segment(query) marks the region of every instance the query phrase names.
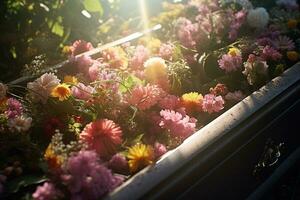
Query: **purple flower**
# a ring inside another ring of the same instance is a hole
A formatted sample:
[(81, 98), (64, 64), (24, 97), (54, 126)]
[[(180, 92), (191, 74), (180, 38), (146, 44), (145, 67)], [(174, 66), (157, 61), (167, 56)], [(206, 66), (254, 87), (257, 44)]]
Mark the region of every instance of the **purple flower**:
[(127, 160), (126, 160), (125, 156), (124, 156), (120, 154), (115, 154), (110, 160), (108, 164), (108, 167), (114, 171), (118, 173), (124, 174), (128, 173), (129, 169)]
[(210, 113), (217, 112), (221, 111), (224, 107), (224, 103), (225, 103), (222, 97), (223, 96), (216, 96), (212, 94), (208, 94), (204, 96), (202, 105), (203, 109), (203, 111)]
[(118, 177), (114, 176), (109, 169), (108, 169), (103, 165), (99, 163), (99, 159), (96, 152), (82, 150), (77, 153), (69, 158), (66, 164), (65, 173), (62, 177), (63, 184), (66, 184), (70, 192), (71, 199), (87, 199), (91, 200), (98, 199), (112, 190), (116, 187), (121, 184), (122, 180)]
[(12, 98), (9, 98), (7, 101), (7, 108), (8, 108), (6, 112), (5, 113), (9, 119), (14, 118), (21, 115), (23, 111), (23, 107), (21, 103), (16, 99)]
[(275, 49), (269, 46), (265, 46), (263, 49), (262, 53), (261, 54), (261, 58), (264, 60), (272, 60), (276, 61), (282, 58), (282, 54), (280, 53)]
[(274, 40), (274, 45), (277, 49), (282, 50), (293, 50), (295, 48), (295, 44), (294, 43), (289, 37), (285, 36), (279, 36), (278, 38)]
[(34, 200), (52, 200), (57, 199), (60, 195), (61, 197), (61, 193), (55, 188), (54, 184), (53, 184), (49, 182), (45, 182), (42, 186), (38, 186), (36, 190), (33, 194), (32, 196)]
[(241, 55), (237, 55), (233, 56), (229, 54), (224, 54), (221, 59), (218, 60), (219, 67), (224, 70), (228, 73), (229, 72), (237, 71), (242, 65), (242, 59)]
[(231, 23), (230, 25), (229, 38), (231, 40), (235, 40), (237, 38), (238, 32), (241, 26), (245, 23), (247, 15), (247, 12), (244, 10), (242, 10), (234, 14), (234, 18)]
[(162, 110), (161, 109), (160, 114), (162, 118), (160, 122), (159, 121), (159, 126), (168, 130), (169, 133), (174, 136), (177, 137), (184, 139), (186, 138), (195, 132), (196, 125), (196, 121), (198, 121), (194, 118), (190, 118), (188, 115), (184, 115), (178, 112), (176, 112), (172, 110)]

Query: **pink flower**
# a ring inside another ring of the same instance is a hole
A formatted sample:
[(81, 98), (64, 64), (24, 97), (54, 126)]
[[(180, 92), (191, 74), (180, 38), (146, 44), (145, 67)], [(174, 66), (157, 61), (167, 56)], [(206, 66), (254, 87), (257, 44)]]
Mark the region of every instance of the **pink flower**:
[(118, 173), (125, 174), (129, 172), (129, 168), (128, 163), (125, 157), (121, 154), (115, 154), (110, 160), (108, 164), (108, 167), (114, 171)]
[(77, 55), (93, 49), (94, 48), (91, 43), (81, 40), (76, 40), (78, 41), (75, 41), (72, 45), (70, 49), (71, 49), (71, 52), (73, 56), (76, 56)]
[(54, 200), (58, 198), (61, 194), (55, 187), (53, 183), (49, 182), (45, 182), (42, 186), (38, 186), (32, 196), (34, 200)]
[(149, 54), (150, 54), (147, 48), (146, 48), (142, 45), (138, 45), (136, 48), (134, 53), (130, 61), (131, 68), (135, 70), (137, 69), (141, 69), (142, 68), (145, 61), (149, 58)]
[(164, 59), (166, 60), (170, 60), (171, 59), (173, 54), (173, 50), (174, 46), (171, 44), (162, 44), (159, 50), (159, 56)]
[(77, 67), (79, 72), (84, 74), (85, 75), (89, 75), (89, 68), (94, 62), (91, 57), (84, 55), (83, 56), (77, 57), (73, 60), (74, 63)]
[(171, 135), (184, 139), (191, 135), (191, 134), (195, 132), (196, 122), (197, 121), (195, 118), (191, 118), (187, 115), (182, 115), (181, 113), (173, 111), (174, 110), (162, 110), (161, 109), (160, 114), (162, 118), (159, 124), (161, 127), (166, 129)]
[(275, 61), (276, 61), (282, 58), (282, 54), (280, 53), (275, 49), (269, 46), (265, 46), (263, 49), (262, 53), (261, 54), (261, 58), (264, 60), (270, 60), (268, 59)]
[(185, 46), (191, 48), (195, 48), (198, 37), (197, 39), (196, 35), (197, 37), (198, 28), (198, 24), (193, 24), (190, 20), (186, 18), (180, 17), (176, 22), (175, 28), (176, 30), (176, 35), (180, 42)]
[(163, 91), (158, 87), (156, 85), (152, 85), (148, 84), (145, 86), (136, 86), (131, 92), (131, 94), (127, 95), (126, 98), (128, 104), (131, 105), (135, 106), (139, 109), (142, 110), (146, 110), (150, 108), (156, 104), (161, 98), (162, 94), (163, 96)]
[(74, 86), (71, 88), (72, 94), (74, 97), (82, 100), (87, 100), (91, 98), (93, 93), (94, 93), (94, 88), (90, 86), (86, 86), (82, 83), (79, 83), (75, 86)]
[(62, 181), (67, 187), (71, 194), (70, 199), (83, 200), (85, 199), (90, 200), (94, 200), (99, 199), (109, 192), (122, 183), (123, 179), (117, 176), (114, 176), (111, 171), (101, 164), (96, 152), (91, 151), (82, 150), (77, 153), (71, 156), (67, 161), (65, 168), (64, 173), (61, 177)]
[(115, 153), (116, 151), (117, 146), (121, 144), (122, 142), (122, 131), (120, 127), (111, 120), (105, 119), (100, 119), (86, 125), (84, 129), (80, 134), (80, 139), (88, 144), (89, 148), (92, 149), (96, 150), (96, 151), (100, 156), (105, 157), (109, 156)]
[(231, 56), (233, 55), (228, 54), (224, 54), (221, 59), (218, 60), (219, 66), (221, 69), (225, 70), (226, 73), (236, 71), (242, 66), (242, 59), (241, 55)]
[(96, 61), (96, 62), (93, 63), (91, 67), (89, 67), (88, 71), (89, 77), (91, 81), (95, 81), (99, 78), (100, 68), (101, 64), (100, 63)]
[(166, 96), (159, 101), (159, 106), (163, 109), (168, 109), (173, 110), (177, 109), (180, 105), (180, 98), (174, 95), (168, 95)]
[(18, 116), (9, 120), (8, 123), (9, 128), (13, 131), (20, 132), (26, 132), (31, 126), (32, 118), (24, 116), (23, 114), (22, 116)]
[(217, 112), (221, 111), (224, 107), (224, 103), (225, 103), (222, 97), (223, 96), (216, 96), (212, 94), (208, 94), (204, 96), (203, 102), (202, 107), (203, 105), (203, 111), (210, 113)]
[(17, 99), (13, 98), (9, 98), (6, 103), (7, 103), (7, 109), (5, 113), (9, 119), (11, 119), (21, 115), (23, 111), (23, 107), (22, 105)]
[(229, 38), (229, 39), (233, 41), (234, 40), (237, 38), (238, 32), (241, 26), (245, 23), (247, 15), (247, 12), (244, 10), (242, 10), (234, 14), (234, 18), (231, 23), (230, 25)]
[(160, 157), (167, 152), (167, 150), (166, 146), (160, 143), (156, 142), (155, 141), (154, 148), (154, 153), (156, 158), (159, 158)]
[(279, 36), (277, 40), (276, 38), (274, 41), (274, 45), (277, 49), (282, 50), (293, 50), (295, 47), (295, 45), (293, 41), (287, 36)]

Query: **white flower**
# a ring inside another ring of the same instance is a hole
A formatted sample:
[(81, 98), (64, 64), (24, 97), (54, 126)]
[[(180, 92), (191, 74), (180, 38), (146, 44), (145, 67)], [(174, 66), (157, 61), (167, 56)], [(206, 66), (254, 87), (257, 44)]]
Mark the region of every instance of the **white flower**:
[(1, 83), (0, 84), (0, 99), (2, 99), (6, 96), (7, 90), (7, 86), (5, 84)]
[(45, 104), (48, 98), (51, 93), (52, 89), (60, 83), (60, 81), (57, 77), (57, 76), (52, 73), (45, 73), (39, 78), (34, 81), (27, 84), (27, 87), (30, 91), (31, 96), (37, 101), (41, 101)]
[(249, 11), (247, 17), (247, 21), (250, 26), (254, 28), (258, 28), (261, 29), (267, 26), (267, 25), (269, 21), (269, 15), (265, 8), (261, 7), (257, 8), (254, 9), (250, 10)]
[(26, 117), (23, 115), (24, 116), (19, 116), (15, 118), (9, 120), (8, 123), (9, 128), (13, 131), (20, 132), (26, 132), (31, 126), (32, 118), (30, 117)]

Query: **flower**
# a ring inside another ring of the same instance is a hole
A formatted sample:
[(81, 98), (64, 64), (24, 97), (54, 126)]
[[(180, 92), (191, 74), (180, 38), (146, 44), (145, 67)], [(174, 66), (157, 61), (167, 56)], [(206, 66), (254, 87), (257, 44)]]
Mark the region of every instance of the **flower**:
[(102, 56), (104, 59), (104, 61), (108, 63), (111, 68), (113, 68), (126, 69), (128, 65), (128, 60), (125, 51), (120, 47), (111, 47), (107, 49), (106, 49), (102, 52)]
[(246, 19), (247, 13), (245, 10), (242, 10), (240, 11), (236, 13), (235, 13), (233, 17), (234, 17), (230, 25), (229, 38), (231, 40), (235, 40), (237, 38), (238, 32), (240, 28), (244, 23)]
[(203, 99), (203, 111), (208, 112), (210, 114), (214, 112), (218, 112), (222, 110), (224, 107), (224, 103), (225, 103), (222, 97), (223, 96), (216, 96), (212, 94), (206, 94)]
[(127, 157), (129, 161), (128, 162), (131, 173), (134, 173), (140, 170), (148, 165), (152, 164), (154, 160), (154, 154), (153, 149), (151, 146), (139, 143), (129, 148), (128, 152)]
[(32, 118), (28, 117), (25, 117), (23, 114), (22, 116), (18, 116), (9, 120), (8, 123), (9, 128), (13, 131), (20, 132), (26, 132), (31, 126)]
[(55, 187), (53, 183), (49, 182), (45, 182), (42, 186), (38, 186), (32, 196), (34, 200), (54, 200), (58, 198), (61, 194)]
[(61, 177), (62, 181), (67, 187), (71, 195), (70, 199), (85, 199), (94, 200), (98, 199), (119, 185), (123, 180), (119, 177), (113, 175), (110, 170), (106, 168), (103, 164), (100, 164), (100, 160), (97, 156), (96, 152), (92, 151), (81, 150), (70, 157), (67, 161), (64, 171), (64, 173)]
[(233, 57), (236, 56), (241, 56), (241, 51), (237, 48), (233, 47), (231, 48), (230, 48), (227, 54), (233, 56)]
[(146, 110), (150, 108), (156, 104), (160, 100), (163, 93), (163, 92), (160, 88), (155, 85), (152, 85), (148, 84), (145, 86), (136, 86), (136, 87), (132, 89), (131, 94), (127, 95), (125, 98), (128, 104), (131, 105), (135, 106), (139, 109), (142, 110)]
[[(145, 77), (150, 83), (160, 85), (163, 89), (168, 87), (168, 74), (167, 65), (165, 64), (165, 60), (159, 57), (151, 57), (153, 58), (148, 59), (144, 64), (145, 69), (144, 72)], [(166, 82), (167, 80), (167, 84)]]
[(7, 89), (8, 89), (6, 85), (0, 82), (0, 100), (5, 98), (6, 97)]
[(181, 113), (166, 109), (167, 110), (161, 110), (160, 112), (160, 116), (162, 117), (159, 123), (159, 126), (166, 129), (170, 134), (176, 137), (184, 139), (191, 135), (191, 134), (195, 132), (196, 123), (197, 119), (191, 118), (187, 115), (184, 115)]
[(169, 44), (165, 43), (161, 45), (159, 51), (159, 56), (164, 59), (166, 60), (170, 60), (172, 58), (174, 46), (171, 44)]
[(65, 77), (64, 75), (63, 83), (65, 83), (71, 85), (76, 85), (78, 83), (78, 79), (74, 76), (66, 75)]
[(60, 84), (53, 88), (51, 94), (52, 97), (55, 97), (59, 99), (59, 101), (63, 101), (67, 99), (68, 99), (71, 94), (71, 91), (68, 85), (63, 83), (64, 84)]
[(241, 55), (236, 54), (236, 55), (232, 52), (227, 53), (229, 54), (224, 54), (221, 59), (218, 60), (219, 67), (225, 71), (227, 73), (231, 72), (236, 71), (242, 66), (242, 59)]
[(108, 167), (114, 171), (118, 173), (124, 173), (126, 174), (128, 172), (129, 168), (128, 163), (124, 155), (117, 153), (119, 154), (115, 154), (110, 160), (108, 164)]
[(180, 98), (174, 95), (168, 95), (164, 97), (159, 101), (159, 104), (160, 108), (165, 109), (169, 109), (173, 110), (177, 109), (180, 105)]
[(17, 99), (13, 98), (8, 98), (6, 102), (7, 106), (7, 111), (6, 109), (5, 113), (9, 119), (11, 119), (21, 115), (23, 111), (23, 107), (22, 105)]
[(33, 82), (29, 82), (27, 85), (27, 87), (29, 90), (30, 94), (33, 98), (33, 99), (37, 101), (41, 101), (42, 103), (46, 103), (47, 100), (50, 95), (53, 88), (57, 86), (60, 82), (60, 81), (57, 77), (57, 76), (52, 73), (46, 73), (41, 76), (41, 77), (37, 79)]
[(262, 53), (261, 52), (261, 57), (262, 59), (267, 61), (267, 60), (271, 59), (270, 60), (276, 61), (282, 58), (282, 54), (280, 53), (275, 49), (274, 48), (267, 45), (267, 46), (264, 47)]
[(92, 66), (95, 61), (89, 56), (85, 55), (81, 55), (83, 56), (72, 58), (71, 59), (71, 64), (74, 64), (77, 68), (79, 72), (87, 76), (89, 74), (89, 70), (90, 66)]
[(100, 156), (105, 157), (112, 155), (116, 152), (116, 147), (122, 143), (122, 131), (120, 127), (111, 120), (105, 119), (99, 119), (86, 125), (84, 129), (80, 134), (80, 139), (88, 144), (89, 149), (94, 149)]
[(74, 42), (70, 48), (70, 50), (73, 56), (76, 56), (77, 55), (93, 49), (94, 48), (92, 44), (89, 42), (88, 42), (82, 40), (78, 40)]
[(259, 8), (252, 9), (248, 11), (247, 20), (248, 23), (251, 27), (261, 29), (267, 26), (267, 25), (269, 21), (269, 15), (265, 8), (261, 7), (257, 7)]
[(245, 67), (244, 71), (242, 72), (246, 77), (247, 75), (247, 80), (250, 85), (259, 84), (265, 81), (267, 74), (268, 65), (267, 65), (266, 61), (262, 61), (261, 58), (258, 57), (252, 54), (250, 54), (248, 58), (247, 62), (244, 63), (244, 67)]
[(238, 90), (233, 92), (228, 92), (225, 97), (226, 100), (233, 101), (240, 101), (244, 99), (245, 97), (245, 95), (241, 92), (243, 91)]
[(202, 106), (203, 96), (200, 94), (196, 92), (189, 92), (191, 93), (186, 93), (182, 95), (181, 100), (181, 105), (186, 109), (187, 113), (191, 113), (195, 112), (200, 111), (202, 110)]
[(293, 41), (287, 36), (280, 36), (272, 42), (274, 42), (274, 45), (277, 49), (282, 50), (293, 50), (295, 47), (295, 45)]
[(59, 155), (55, 154), (55, 153), (52, 148), (52, 146), (53, 145), (49, 144), (44, 154), (44, 158), (46, 161), (50, 169), (55, 170), (59, 169), (62, 165), (63, 161), (63, 157)]
[(141, 69), (139, 68), (143, 67), (144, 62), (149, 58), (149, 54), (150, 54), (147, 48), (146, 48), (142, 45), (138, 45), (136, 48), (134, 53), (130, 61), (130, 67), (136, 70), (137, 69)]
[(56, 130), (61, 130), (65, 127), (64, 123), (58, 118), (56, 117), (52, 117), (48, 119), (44, 122), (44, 133), (46, 133), (46, 135), (50, 137), (54, 134)]
[(86, 86), (82, 83), (78, 83), (77, 85), (72, 87), (71, 89), (72, 95), (76, 98), (83, 100), (87, 100), (91, 98), (93, 93), (94, 93), (94, 88), (90, 86)]
[(300, 56), (298, 52), (294, 51), (287, 51), (286, 56), (287, 54), (287, 58), (291, 61), (295, 62), (299, 60)]
[(210, 90), (209, 90), (211, 94), (213, 94), (217, 96), (218, 95), (224, 96), (225, 95), (228, 93), (228, 89), (225, 84), (218, 83), (214, 88), (210, 88)]
[(155, 142), (154, 147), (154, 154), (156, 158), (159, 158), (160, 157), (167, 152), (167, 149), (165, 145), (158, 142)]
[(198, 24), (193, 24), (190, 20), (186, 18), (181, 17), (179, 18), (178, 18), (175, 24), (176, 35), (179, 41), (185, 46), (189, 48), (195, 48), (196, 44), (196, 43), (198, 40), (197, 36), (198, 28)]

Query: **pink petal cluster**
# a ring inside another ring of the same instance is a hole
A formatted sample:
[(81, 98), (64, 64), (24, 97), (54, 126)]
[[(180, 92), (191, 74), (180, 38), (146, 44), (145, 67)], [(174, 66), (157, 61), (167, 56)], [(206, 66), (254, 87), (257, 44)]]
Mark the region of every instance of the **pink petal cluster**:
[(195, 48), (195, 47), (197, 40), (198, 24), (193, 24), (190, 20), (186, 18), (180, 17), (177, 21), (175, 27), (176, 31), (176, 35), (179, 41), (185, 46), (191, 48)]
[(166, 60), (170, 60), (172, 58), (174, 46), (171, 44), (163, 43), (165, 44), (162, 44), (159, 50), (159, 56), (164, 59)]
[(202, 105), (203, 111), (210, 113), (217, 112), (221, 111), (224, 107), (224, 103), (225, 103), (222, 97), (223, 96), (216, 96), (212, 94), (206, 94), (203, 99), (203, 103)]
[(92, 44), (89, 42), (87, 42), (83, 40), (78, 40), (74, 42), (70, 48), (72, 55), (75, 56), (77, 55), (93, 49), (94, 48)]
[(129, 94), (126, 98), (126, 102), (130, 105), (136, 106), (138, 109), (142, 110), (146, 110), (158, 103), (158, 102), (163, 94), (163, 90), (156, 85), (152, 85), (148, 84), (145, 86), (136, 86), (136, 87), (132, 89), (131, 94)]
[(138, 45), (136, 48), (134, 53), (130, 61), (130, 64), (131, 68), (135, 70), (140, 69), (142, 68), (144, 63), (149, 57), (150, 53), (148, 49), (142, 45)]
[(80, 134), (80, 139), (85, 142), (86, 142), (89, 148), (95, 150), (100, 156), (105, 158), (112, 155), (116, 152), (117, 147), (122, 143), (122, 131), (120, 127), (111, 120), (105, 119), (99, 119), (86, 125), (82, 132)]
[(112, 157), (108, 163), (108, 167), (117, 173), (125, 174), (128, 173), (129, 169), (128, 163), (124, 155), (118, 153), (113, 156)]
[(234, 17), (230, 25), (229, 38), (229, 39), (233, 41), (234, 40), (237, 38), (238, 34), (238, 32), (241, 26), (245, 23), (247, 15), (247, 12), (244, 10), (242, 10), (234, 14)]
[(49, 182), (45, 182), (42, 186), (38, 186), (36, 189), (36, 190), (32, 195), (33, 199), (36, 200), (54, 200), (58, 198), (61, 194), (55, 187), (53, 183)]
[(159, 104), (160, 108), (165, 109), (175, 110), (180, 107), (180, 98), (174, 95), (168, 95), (164, 97), (159, 101)]
[(289, 37), (284, 35), (285, 36), (280, 36), (276, 39), (274, 41), (274, 45), (277, 49), (282, 50), (293, 50), (295, 48), (295, 44)]
[(101, 164), (96, 152), (92, 151), (82, 150), (68, 158), (64, 172), (64, 173), (61, 177), (63, 183), (67, 186), (71, 196), (71, 199), (82, 200), (86, 199), (93, 200), (99, 199), (113, 189), (122, 183), (123, 180), (119, 177), (113, 175), (111, 171)]
[(167, 110), (162, 110), (160, 111), (160, 115), (162, 118), (159, 124), (161, 127), (167, 129), (170, 134), (176, 137), (184, 139), (186, 138), (195, 132), (196, 124), (197, 120), (194, 118), (189, 117), (188, 115), (184, 115), (181, 113), (166, 109)]
[(72, 94), (74, 97), (82, 100), (86, 100), (90, 99), (95, 91), (93, 87), (89, 86), (85, 86), (83, 83), (79, 83), (75, 86), (74, 86), (71, 88)]
[(7, 105), (7, 110), (5, 112), (6, 116), (10, 119), (20, 116), (23, 112), (23, 107), (22, 105), (17, 99), (13, 98), (9, 98), (6, 103)]
[(154, 147), (154, 153), (156, 158), (159, 158), (160, 157), (167, 152), (167, 149), (165, 145), (158, 142), (155, 142)]
[(72, 58), (74, 59), (70, 61), (72, 62), (73, 60), (73, 62), (77, 68), (80, 73), (84, 73), (83, 74), (88, 76), (89, 75), (89, 71), (90, 65), (91, 67), (94, 62), (94, 60), (90, 57), (86, 55), (83, 55), (83, 56)]
[(221, 59), (218, 60), (219, 67), (225, 71), (227, 73), (231, 72), (236, 71), (240, 68), (241, 68), (242, 64), (242, 59), (241, 55), (237, 55), (233, 56), (229, 54), (224, 54)]
[(261, 57), (262, 59), (268, 61), (266, 60), (271, 60), (276, 61), (281, 59), (282, 58), (282, 54), (272, 47), (267, 45), (267, 46), (264, 47), (262, 53), (261, 52)]

